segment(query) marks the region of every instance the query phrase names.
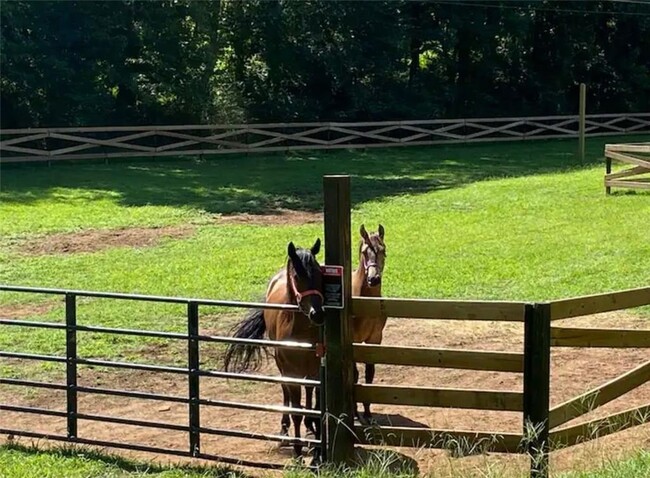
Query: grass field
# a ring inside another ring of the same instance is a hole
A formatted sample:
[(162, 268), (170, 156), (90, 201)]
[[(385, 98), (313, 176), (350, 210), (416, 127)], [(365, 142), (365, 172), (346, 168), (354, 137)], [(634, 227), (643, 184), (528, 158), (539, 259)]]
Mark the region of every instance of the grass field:
[[(648, 285), (650, 270), (640, 258), (650, 256), (647, 226), (650, 209), (647, 193), (619, 193), (607, 198), (603, 193), (601, 157), (605, 140), (595, 139), (589, 141), (588, 164), (579, 165), (573, 155), (574, 142), (560, 141), (343, 152), (221, 158), (202, 161), (189, 160), (59, 164), (53, 166), (3, 167), (0, 196), (0, 278), (3, 283), (39, 286), (245, 300), (258, 300), (269, 277), (282, 265), (288, 240), (307, 245), (323, 232), (316, 213), (322, 205), (321, 175), (342, 172), (353, 175), (353, 231), (362, 221), (372, 228), (383, 222), (389, 251), (384, 295), (401, 297), (542, 300)], [(79, 307), (80, 321), (102, 325), (184, 330), (183, 307), (101, 300), (83, 300)], [(41, 330), (11, 329), (0, 335), (0, 349), (61, 353), (63, 333)], [(0, 304), (7, 310), (21, 310), (20, 305), (38, 303), (41, 307), (20, 311), (21, 318), (39, 317), (60, 321), (63, 317), (63, 303), (50, 297), (1, 293)], [(125, 337), (93, 335), (80, 343), (80, 353), (104, 357), (137, 353), (141, 342)], [(135, 242), (103, 248), (104, 234), (116, 229), (134, 230)], [(255, 220), (280, 208), (298, 213), (295, 220), (261, 227)], [(155, 238), (154, 244), (138, 244), (137, 235), (174, 226), (177, 238)], [(91, 231), (87, 248), (68, 254), (56, 245)], [(227, 221), (244, 215), (247, 221)]]
[[(47, 451), (27, 447), (11, 446), (0, 446), (0, 478), (137, 478), (251, 478), (248, 474), (226, 467), (188, 467), (151, 465), (143, 462), (137, 462), (110, 455), (106, 455), (89, 450), (81, 452), (63, 448)], [(647, 478), (650, 474), (650, 452), (642, 449), (625, 460), (607, 463), (596, 469), (586, 472), (572, 472), (557, 474), (556, 478)], [(325, 478), (415, 478), (409, 472), (397, 473), (387, 471), (384, 460), (377, 459), (360, 469), (347, 471), (323, 470), (318, 476)], [(502, 473), (477, 470), (475, 474), (457, 474), (457, 478), (503, 478)], [(282, 475), (286, 478), (309, 478), (315, 475), (303, 471), (289, 469)]]
[[(372, 230), (380, 222), (385, 226), (388, 251), (384, 296), (433, 298), (543, 300), (649, 285), (650, 281), (648, 226), (650, 215), (650, 192), (604, 194), (602, 154), (606, 142), (649, 141), (648, 137), (589, 139), (587, 161), (582, 165), (574, 158), (575, 141), (554, 141), (323, 153), (301, 152), (288, 155), (227, 156), (208, 160), (180, 159), (176, 160), (99, 162), (29, 166), (3, 166), (0, 175), (0, 283), (24, 285), (239, 300), (258, 300), (269, 278), (284, 262), (287, 241), (308, 245), (322, 235), (322, 174), (345, 173), (352, 174), (353, 232), (363, 222)], [(214, 476), (214, 471), (149, 469), (98, 459), (4, 448), (0, 453), (0, 470), (16, 469), (14, 476), (34, 476), (30, 470), (40, 470), (38, 476)], [(79, 323), (119, 327), (182, 331), (186, 328), (184, 307), (94, 299), (79, 300)], [(79, 343), (79, 355), (88, 358), (136, 358), (140, 362), (184, 363), (186, 351), (160, 340), (85, 333)], [(0, 292), (0, 317), (63, 322), (63, 301), (45, 296)], [(0, 350), (56, 354), (64, 353), (64, 332), (6, 327), (0, 330)], [(620, 477), (650, 475), (648, 453), (641, 454), (590, 476)], [(53, 378), (61, 366), (0, 362), (0, 376)], [(215, 308), (206, 319), (212, 328), (226, 329), (240, 313)], [(649, 308), (633, 311), (642, 318), (650, 317)], [(60, 475), (69, 468), (81, 474)]]

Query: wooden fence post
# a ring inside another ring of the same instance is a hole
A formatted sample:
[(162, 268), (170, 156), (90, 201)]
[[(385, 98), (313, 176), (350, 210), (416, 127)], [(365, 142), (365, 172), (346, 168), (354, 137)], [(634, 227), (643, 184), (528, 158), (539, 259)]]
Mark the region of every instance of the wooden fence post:
[(336, 463), (349, 463), (353, 457), (354, 447), (353, 421), (354, 417), (354, 363), (352, 359), (352, 339), (350, 318), (351, 302), (351, 259), (350, 176), (324, 176), (323, 181), (324, 192), (325, 258), (326, 265), (343, 265), (344, 309), (330, 309), (326, 310), (325, 335), (325, 354), (326, 362), (324, 383), (327, 415), (327, 456), (329, 461)]
[(546, 303), (526, 304), (525, 310), (524, 353), (524, 425), (523, 436), (526, 441), (531, 461), (531, 478), (547, 478), (549, 470), (549, 410), (550, 366), (550, 335), (551, 330), (550, 311), (550, 304)]
[(580, 161), (583, 162), (585, 161), (586, 144), (586, 85), (583, 83), (581, 83), (579, 93), (579, 153)]
[[(606, 164), (606, 170), (605, 174), (606, 176), (612, 173), (612, 160), (611, 158), (606, 156), (605, 160)], [(606, 192), (606, 196), (611, 194), (611, 187), (607, 185), (607, 178), (605, 178), (605, 182), (606, 186), (605, 188)]]

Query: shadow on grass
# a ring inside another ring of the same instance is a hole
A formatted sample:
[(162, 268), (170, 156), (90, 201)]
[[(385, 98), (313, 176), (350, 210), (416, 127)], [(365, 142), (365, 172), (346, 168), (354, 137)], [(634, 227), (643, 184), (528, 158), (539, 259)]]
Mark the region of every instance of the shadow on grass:
[(49, 455), (54, 457), (77, 458), (98, 462), (127, 473), (136, 473), (140, 476), (153, 475), (168, 471), (173, 471), (196, 474), (203, 477), (226, 478), (252, 478), (252, 476), (241, 471), (225, 465), (206, 466), (188, 465), (160, 465), (130, 460), (116, 455), (100, 452), (93, 449), (79, 446), (63, 446), (40, 448), (35, 445), (29, 445), (13, 444), (0, 445), (0, 451), (14, 451), (28, 455)]
[[(328, 174), (350, 174), (353, 182), (352, 205), (379, 198), (404, 194), (415, 194), (456, 187), (494, 177), (512, 177), (546, 173), (581, 167), (574, 153), (577, 145), (575, 140), (549, 140), (529, 142), (458, 145), (362, 150), (240, 155), (226, 155), (202, 159), (195, 158), (111, 160), (107, 165), (100, 161), (85, 161), (32, 165), (2, 165), (1, 202), (28, 203), (45, 199), (67, 201), (112, 198), (124, 206), (138, 206), (151, 205), (194, 208), (210, 213), (231, 214), (269, 214), (280, 209), (300, 211), (319, 211), (322, 207), (322, 176)], [(644, 137), (619, 137), (589, 139), (586, 164), (592, 165), (601, 158), (605, 143), (637, 141)], [(72, 194), (65, 189), (82, 190)]]

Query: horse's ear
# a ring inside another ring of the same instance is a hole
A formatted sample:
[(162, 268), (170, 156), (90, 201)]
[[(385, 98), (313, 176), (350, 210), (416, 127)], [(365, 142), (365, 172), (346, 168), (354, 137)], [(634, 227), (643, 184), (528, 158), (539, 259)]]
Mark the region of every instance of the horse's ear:
[(370, 243), (370, 239), (368, 233), (365, 228), (365, 226), (363, 223), (360, 227), (360, 234), (363, 239), (366, 243)]
[(384, 239), (384, 235), (385, 231), (383, 225), (379, 224), (378, 228), (378, 232), (379, 236), (382, 240)]
[(314, 244), (311, 248), (311, 252), (313, 256), (315, 256), (319, 253), (321, 245), (321, 241), (318, 237)]
[(296, 258), (297, 254), (296, 253), (296, 248), (293, 242), (290, 242), (288, 245), (288, 256), (292, 259)]

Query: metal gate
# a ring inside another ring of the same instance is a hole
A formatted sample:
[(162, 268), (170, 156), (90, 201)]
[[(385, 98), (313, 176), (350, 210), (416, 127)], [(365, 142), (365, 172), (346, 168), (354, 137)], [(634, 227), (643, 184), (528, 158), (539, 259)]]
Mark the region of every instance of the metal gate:
[[(51, 362), (65, 364), (66, 383), (53, 383), (17, 378), (0, 378), (0, 384), (36, 389), (48, 389), (65, 391), (66, 398), (65, 411), (0, 403), (0, 410), (66, 418), (67, 434), (53, 434), (0, 426), (0, 434), (44, 439), (90, 445), (205, 459), (230, 464), (271, 469), (283, 469), (287, 463), (270, 463), (240, 459), (236, 457), (201, 452), (201, 436), (212, 435), (302, 445), (315, 448), (321, 459), (325, 457), (325, 439), (291, 438), (284, 436), (206, 426), (201, 420), (201, 407), (221, 407), (261, 412), (295, 414), (320, 420), (326, 415), (320, 410), (298, 409), (275, 405), (217, 400), (201, 396), (201, 377), (214, 377), (242, 381), (297, 385), (315, 387), (324, 394), (322, 384), (323, 368), (319, 381), (267, 375), (232, 373), (202, 368), (200, 364), (201, 342), (235, 343), (276, 348), (281, 347), (316, 351), (317, 344), (241, 339), (222, 336), (203, 335), (198, 332), (202, 308), (218, 306), (222, 307), (297, 310), (297, 306), (186, 298), (8, 286), (0, 286), (0, 291), (61, 296), (65, 297), (65, 323), (43, 322), (28, 320), (0, 319), (0, 326), (8, 327), (55, 329), (65, 331), (65, 356), (0, 351), (0, 358)], [(187, 308), (187, 332), (182, 333), (102, 327), (77, 324), (77, 303), (79, 297), (178, 304), (185, 304)], [(117, 361), (100, 360), (80, 357), (77, 352), (77, 345), (80, 338), (78, 332), (87, 332), (170, 339), (185, 342), (187, 346), (187, 364), (183, 367), (176, 367)], [(169, 373), (186, 377), (188, 393), (184, 396), (108, 388), (81, 386), (77, 384), (78, 366), (98, 366), (113, 369), (137, 370), (146, 373)], [(83, 413), (78, 410), (78, 394), (108, 395), (187, 405), (187, 420), (184, 424), (137, 420), (121, 417)], [(78, 432), (78, 422), (84, 420), (176, 431), (187, 432), (187, 450), (172, 449), (135, 443), (97, 440), (83, 437)], [(321, 408), (325, 408), (325, 400), (321, 399)]]

